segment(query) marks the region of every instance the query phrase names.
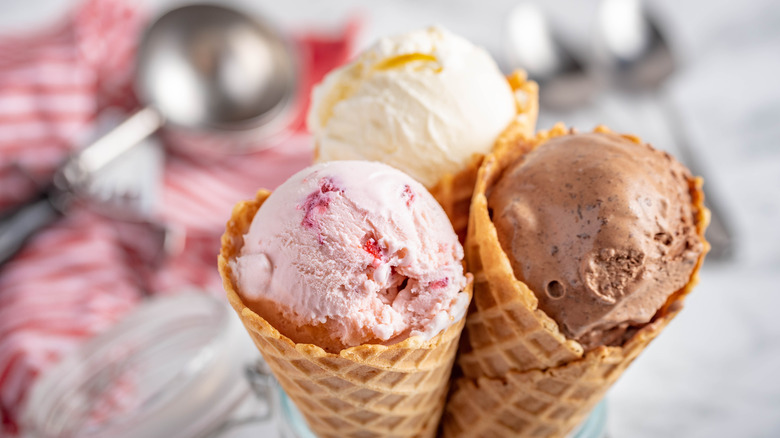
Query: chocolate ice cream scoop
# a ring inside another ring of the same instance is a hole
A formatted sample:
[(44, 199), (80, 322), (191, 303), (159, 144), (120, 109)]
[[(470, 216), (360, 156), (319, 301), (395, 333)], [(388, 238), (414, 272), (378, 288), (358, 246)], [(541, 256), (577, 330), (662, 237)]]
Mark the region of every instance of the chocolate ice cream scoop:
[(703, 249), (703, 244), (697, 234), (689, 187), (690, 173), (668, 154), (620, 135), (600, 132), (553, 137), (510, 165), (490, 192), (488, 201), (501, 245), (510, 258), (515, 275), (529, 285), (539, 300), (539, 307), (557, 322), (568, 337), (578, 340), (587, 350), (602, 345), (620, 344), (631, 327), (648, 323), (670, 295), (686, 284)]

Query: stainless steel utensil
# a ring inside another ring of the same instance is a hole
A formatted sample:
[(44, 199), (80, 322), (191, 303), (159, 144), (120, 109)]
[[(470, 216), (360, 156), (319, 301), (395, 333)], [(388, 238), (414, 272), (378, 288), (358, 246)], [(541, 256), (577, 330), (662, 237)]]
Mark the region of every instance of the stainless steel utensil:
[(135, 87), (139, 100), (147, 105), (103, 137), (69, 159), (57, 173), (52, 183), (34, 199), (0, 217), (0, 265), (11, 258), (31, 235), (60, 217), (71, 203), (73, 197), (88, 183), (91, 176), (158, 129), (165, 123), (186, 129), (223, 132), (227, 131), (250, 130), (260, 138), (278, 133), (288, 122), (293, 113), (298, 73), (293, 51), (281, 34), (268, 24), (226, 7), (213, 5), (190, 5), (167, 11), (146, 30), (139, 47)]
[(669, 44), (655, 21), (645, 10), (639, 0), (602, 0), (598, 8), (596, 24), (595, 58), (602, 68), (607, 66), (605, 74), (610, 75), (611, 83), (627, 90), (653, 90), (659, 88), (676, 69), (676, 63)]
[(530, 78), (538, 82), (541, 88), (540, 99), (543, 106), (556, 109), (569, 109), (580, 106), (592, 98), (600, 89), (595, 77), (588, 72), (587, 66), (562, 44), (557, 34), (553, 32), (544, 13), (537, 5), (531, 2), (523, 2), (514, 7), (508, 16), (506, 30), (506, 59), (511, 69), (522, 68), (526, 70)]
[[(683, 125), (680, 121), (680, 112), (669, 96), (662, 92), (661, 87), (667, 79), (677, 68), (671, 47), (654, 18), (643, 6), (640, 0), (602, 0), (599, 7), (597, 21), (597, 31), (596, 58), (602, 66), (608, 69), (612, 82), (624, 90), (646, 92), (650, 98), (654, 98), (678, 147), (679, 157), (695, 175), (707, 175), (691, 147)], [(706, 238), (711, 243), (710, 259), (727, 259), (734, 253), (732, 233), (724, 218), (723, 210), (718, 198), (712, 190), (707, 190), (707, 197), (704, 202), (711, 211), (711, 223), (706, 233)]]

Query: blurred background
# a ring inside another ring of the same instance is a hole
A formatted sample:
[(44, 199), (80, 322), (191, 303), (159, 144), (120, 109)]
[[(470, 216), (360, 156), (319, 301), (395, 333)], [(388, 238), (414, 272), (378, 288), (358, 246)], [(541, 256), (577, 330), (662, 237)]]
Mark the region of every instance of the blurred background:
[[(538, 129), (548, 129), (558, 120), (584, 131), (602, 123), (619, 132), (632, 133), (677, 156), (705, 179), (705, 191), (719, 220), (718, 234), (709, 236), (715, 247), (701, 272), (702, 283), (687, 300), (686, 308), (617, 383), (608, 396), (608, 435), (612, 437), (777, 437), (780, 433), (780, 321), (775, 314), (780, 302), (780, 3), (773, 0), (657, 0), (644, 5), (641, 17), (612, 0), (550, 0), (542, 2), (441, 0), (380, 2), (295, 0), (273, 1), (234, 0), (226, 3), (267, 19), (294, 43), (300, 75), (294, 113), (282, 133), (255, 145), (243, 139), (194, 136), (168, 129), (146, 141), (121, 163), (111, 163), (86, 191), (91, 202), (77, 202), (64, 219), (40, 232), (9, 262), (0, 267), (0, 436), (24, 433), (21, 418), (31, 385), (77, 346), (107, 329), (150, 296), (169, 296), (192, 288), (220, 298), (222, 292), (215, 266), (218, 240), (232, 205), (262, 187), (273, 187), (310, 162), (312, 148), (302, 118), (311, 84), (380, 37), (438, 23), (486, 48), (506, 73), (523, 66), (541, 82), (542, 107)], [(38, 192), (66, 156), (140, 107), (132, 88), (133, 62), (138, 36), (151, 16), (186, 1), (4, 0), (0, 4), (0, 210), (8, 209)], [(251, 424), (221, 431), (221, 436), (274, 436), (275, 424)], [(254, 408), (246, 401), (241, 416)], [(236, 156), (234, 148), (254, 152)], [(528, 40), (543, 41), (529, 48)]]

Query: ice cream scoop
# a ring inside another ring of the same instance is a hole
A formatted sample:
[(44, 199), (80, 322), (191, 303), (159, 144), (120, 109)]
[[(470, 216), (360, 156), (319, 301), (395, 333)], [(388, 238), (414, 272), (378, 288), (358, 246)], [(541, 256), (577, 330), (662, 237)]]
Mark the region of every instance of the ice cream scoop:
[(229, 263), (241, 297), (246, 305), (294, 342), (314, 344), (330, 352), (366, 343), (391, 344), (416, 335), (428, 340), (464, 317), (469, 297), (463, 291), (467, 283), (462, 264), (463, 250), (443, 210), (421, 184), (402, 172), (381, 163), (356, 161), (337, 161), (315, 165), (297, 173), (275, 190), (257, 212), (246, 234), (240, 255)]
[(550, 139), (509, 166), (488, 195), (488, 202), (501, 245), (509, 258), (516, 277), (526, 283), (538, 298), (540, 308), (557, 322), (566, 336), (579, 341), (588, 350), (600, 345), (619, 345), (630, 328), (649, 322), (670, 295), (688, 283), (704, 247), (696, 227), (689, 185), (690, 173), (668, 154), (614, 133), (595, 132), (560, 136)]
[(359, 159), (384, 162), (404, 171), (430, 188), (446, 174), (455, 174), (466, 166), (474, 154), (483, 154), (490, 151), (497, 137), (518, 114), (518, 106), (523, 106), (529, 97), (523, 92), (516, 96), (494, 61), (486, 51), (440, 27), (432, 27), (381, 39), (351, 63), (330, 73), (314, 91), (307, 123), (315, 138), (318, 161)]

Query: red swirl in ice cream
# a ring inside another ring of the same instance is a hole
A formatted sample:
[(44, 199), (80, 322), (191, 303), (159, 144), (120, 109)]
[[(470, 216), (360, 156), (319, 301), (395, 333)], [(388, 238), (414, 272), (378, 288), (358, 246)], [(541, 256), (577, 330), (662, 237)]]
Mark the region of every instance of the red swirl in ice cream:
[(384, 164), (358, 161), (337, 161), (312, 166), (291, 177), (268, 198), (257, 213), (244, 240), (241, 255), (232, 262), (232, 269), (241, 294), (248, 306), (295, 342), (312, 343), (331, 351), (366, 343), (392, 343), (416, 335), (430, 338), (460, 319), (465, 312), (468, 300), (463, 290), (467, 282), (462, 266), (463, 250), (444, 212), (423, 186), (405, 174)]

